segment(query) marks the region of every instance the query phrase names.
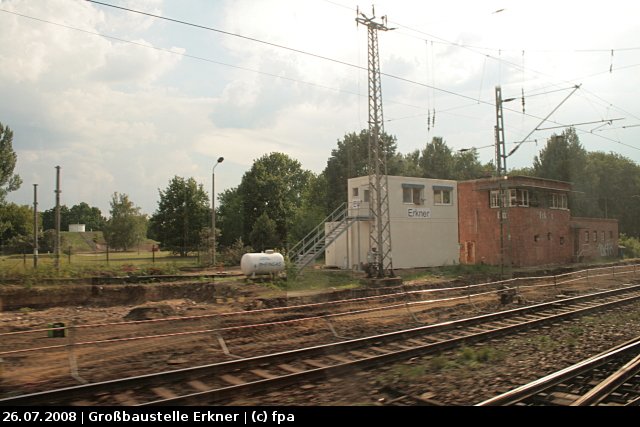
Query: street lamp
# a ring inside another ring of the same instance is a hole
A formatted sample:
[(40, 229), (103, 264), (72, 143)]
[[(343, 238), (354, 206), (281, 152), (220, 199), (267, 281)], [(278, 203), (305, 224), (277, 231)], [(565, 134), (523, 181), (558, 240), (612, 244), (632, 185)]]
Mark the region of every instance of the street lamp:
[(212, 203), (211, 201), (212, 209), (212, 227), (211, 227), (213, 247), (212, 248), (212, 265), (215, 269), (216, 255), (216, 247), (215, 224), (215, 174), (214, 172), (217, 165), (224, 161), (224, 157), (219, 157), (214, 165), (212, 169)]

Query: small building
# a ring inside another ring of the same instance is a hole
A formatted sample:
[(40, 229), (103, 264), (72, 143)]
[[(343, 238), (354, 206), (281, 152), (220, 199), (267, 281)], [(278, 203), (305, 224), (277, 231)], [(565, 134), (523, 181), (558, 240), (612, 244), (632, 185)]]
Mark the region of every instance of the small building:
[[(569, 209), (571, 183), (525, 176), (505, 176), (458, 182), (458, 193), (460, 244), (460, 262), (466, 264), (507, 265), (521, 267), (566, 263), (595, 259), (604, 256), (614, 256), (617, 245), (618, 231), (617, 220), (607, 220), (588, 218), (572, 218)], [(594, 241), (593, 233), (597, 230), (599, 241)], [(587, 229), (590, 234), (590, 241), (585, 241)]]
[[(457, 264), (459, 259), (458, 240), (457, 181), (395, 176), (388, 176), (388, 193), (392, 260), (393, 268), (414, 268)], [(348, 212), (347, 217), (351, 219), (351, 226), (332, 243), (327, 246), (325, 253), (325, 265), (348, 269), (361, 269), (368, 259), (370, 226), (371, 220), (369, 209), (369, 183), (368, 176), (348, 179)], [(335, 228), (335, 224), (328, 223), (324, 226), (327, 230)]]
[(618, 221), (615, 219), (572, 217), (570, 225), (573, 232), (573, 248), (575, 261), (579, 262), (608, 257), (618, 257)]
[(69, 224), (69, 232), (85, 232), (85, 224)]

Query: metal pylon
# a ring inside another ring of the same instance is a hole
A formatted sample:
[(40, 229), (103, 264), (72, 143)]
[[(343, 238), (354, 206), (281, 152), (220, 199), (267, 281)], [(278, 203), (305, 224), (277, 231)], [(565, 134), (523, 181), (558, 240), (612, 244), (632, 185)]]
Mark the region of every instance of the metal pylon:
[(496, 146), (495, 144), (496, 171), (498, 176), (502, 176), (506, 175), (506, 155), (504, 131), (504, 123), (502, 102), (503, 104), (501, 86), (496, 86), (495, 90), (496, 104), (496, 121), (495, 132)]
[(381, 17), (381, 22), (375, 22), (375, 10), (371, 18), (358, 11), (356, 22), (368, 27), (368, 85), (369, 107), (369, 141), (368, 146), (369, 158), (368, 171), (369, 177), (370, 199), (369, 206), (371, 221), (369, 244), (370, 253), (369, 262), (373, 275), (377, 277), (394, 276), (392, 264), (388, 189), (388, 180), (386, 162), (386, 154), (381, 145), (380, 136), (383, 131), (383, 117), (381, 87), (381, 81), (378, 48), (378, 30), (388, 31), (386, 16)]

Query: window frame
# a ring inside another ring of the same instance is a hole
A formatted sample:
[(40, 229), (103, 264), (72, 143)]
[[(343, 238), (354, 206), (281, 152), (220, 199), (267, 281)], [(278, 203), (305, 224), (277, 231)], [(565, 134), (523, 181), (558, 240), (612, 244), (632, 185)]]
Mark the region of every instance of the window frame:
[(425, 204), (424, 191), (424, 185), (420, 184), (412, 184), (404, 183), (401, 185), (402, 189), (402, 204), (421, 206)]
[[(451, 189), (433, 188), (434, 205), (441, 205), (448, 206), (453, 205), (453, 190)], [(445, 201), (445, 194), (449, 195), (448, 196), (448, 202)]]

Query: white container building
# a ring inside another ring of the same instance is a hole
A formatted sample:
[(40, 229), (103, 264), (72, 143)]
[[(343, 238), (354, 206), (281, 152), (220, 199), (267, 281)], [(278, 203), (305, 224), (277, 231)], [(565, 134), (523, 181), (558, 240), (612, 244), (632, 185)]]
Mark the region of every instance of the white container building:
[[(394, 269), (426, 267), (458, 264), (459, 260), (457, 188), (457, 181), (434, 179), (396, 176), (388, 176), (388, 189), (392, 263)], [(327, 266), (359, 270), (367, 261), (367, 255), (369, 251), (369, 232), (371, 222), (369, 208), (369, 185), (368, 176), (348, 179), (348, 217), (354, 219), (351, 226), (332, 243), (327, 246), (325, 253), (325, 262)], [(325, 223), (325, 231), (333, 228), (333, 223)]]

